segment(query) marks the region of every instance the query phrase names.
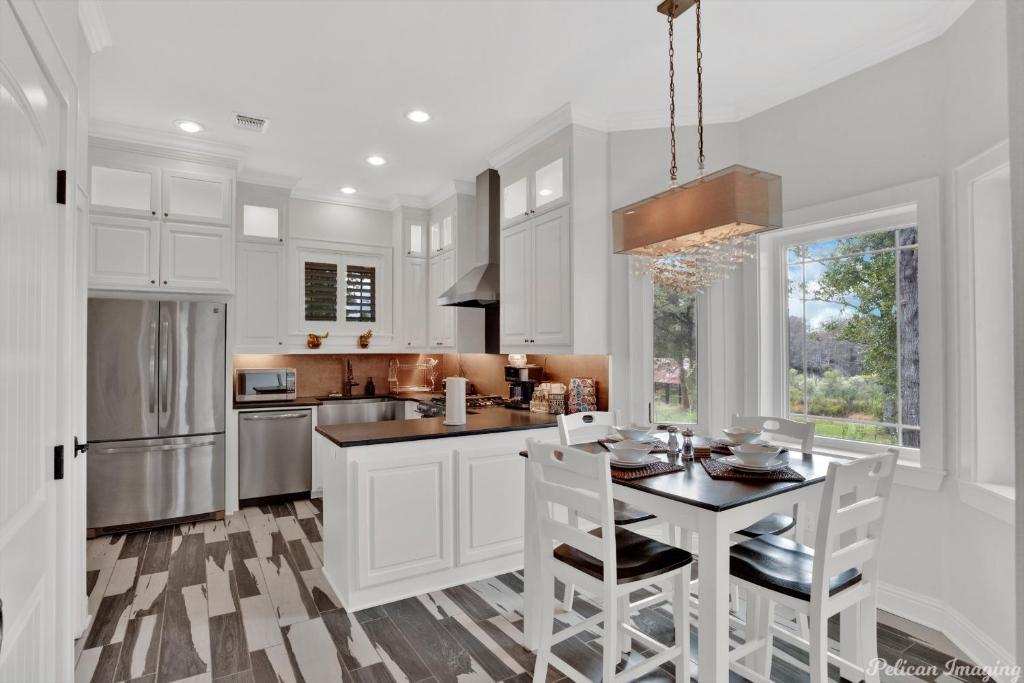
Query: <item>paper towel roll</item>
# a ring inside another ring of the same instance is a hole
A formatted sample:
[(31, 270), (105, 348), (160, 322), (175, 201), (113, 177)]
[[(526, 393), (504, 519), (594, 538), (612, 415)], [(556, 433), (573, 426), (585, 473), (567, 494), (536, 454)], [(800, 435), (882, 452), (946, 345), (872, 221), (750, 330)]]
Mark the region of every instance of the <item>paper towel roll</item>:
[(451, 426), (465, 425), (467, 420), (466, 417), (466, 394), (467, 380), (462, 377), (449, 377), (445, 379), (446, 399), (446, 403), (444, 424)]

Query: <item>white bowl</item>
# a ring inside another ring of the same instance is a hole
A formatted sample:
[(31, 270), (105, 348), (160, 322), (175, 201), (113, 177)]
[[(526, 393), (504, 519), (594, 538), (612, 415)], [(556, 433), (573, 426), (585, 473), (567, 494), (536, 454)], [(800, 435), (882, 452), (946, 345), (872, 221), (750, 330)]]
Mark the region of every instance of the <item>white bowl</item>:
[(649, 435), (654, 429), (654, 425), (638, 425), (634, 424), (632, 425), (615, 426), (613, 427), (625, 440), (640, 440)]
[(742, 445), (730, 447), (730, 451), (745, 465), (756, 467), (764, 467), (776, 457), (783, 450), (778, 447), (774, 446), (747, 444), (740, 444)]
[(763, 430), (755, 428), (734, 426), (721, 431), (734, 443), (741, 444), (749, 444), (755, 442), (761, 437)]
[(618, 442), (606, 442), (606, 445), (611, 452), (614, 459), (629, 462), (641, 462), (650, 454), (654, 444), (628, 440)]

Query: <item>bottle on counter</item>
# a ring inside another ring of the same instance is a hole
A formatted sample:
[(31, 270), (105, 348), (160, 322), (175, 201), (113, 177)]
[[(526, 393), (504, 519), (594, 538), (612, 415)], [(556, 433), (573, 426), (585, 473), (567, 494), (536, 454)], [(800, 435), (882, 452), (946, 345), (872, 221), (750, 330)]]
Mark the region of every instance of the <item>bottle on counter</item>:
[(365, 385), (364, 390), (365, 395), (370, 396), (375, 395), (375, 387), (372, 376), (369, 376)]

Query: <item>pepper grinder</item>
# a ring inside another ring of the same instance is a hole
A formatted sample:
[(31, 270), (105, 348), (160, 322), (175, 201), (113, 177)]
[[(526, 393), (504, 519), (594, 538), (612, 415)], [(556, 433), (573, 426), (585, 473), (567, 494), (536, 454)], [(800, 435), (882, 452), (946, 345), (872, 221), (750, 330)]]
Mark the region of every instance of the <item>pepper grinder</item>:
[(667, 450), (670, 455), (677, 458), (681, 453), (681, 449), (678, 437), (678, 428), (675, 426), (670, 426), (666, 429), (669, 435), (668, 438)]
[(694, 448), (692, 438), (693, 440), (694, 432), (687, 427), (682, 433), (684, 439), (683, 442), (683, 453), (687, 459), (694, 459)]

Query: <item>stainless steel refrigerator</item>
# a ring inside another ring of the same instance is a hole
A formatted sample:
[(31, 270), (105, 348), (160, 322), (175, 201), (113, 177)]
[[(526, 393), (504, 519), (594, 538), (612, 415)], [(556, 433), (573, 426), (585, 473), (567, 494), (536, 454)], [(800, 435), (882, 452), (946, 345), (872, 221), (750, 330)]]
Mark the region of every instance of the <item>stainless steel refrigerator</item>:
[(224, 510), (225, 307), (223, 303), (130, 300), (90, 298), (88, 308), (88, 355), (87, 360), (88, 432), (87, 525), (91, 529), (131, 525), (145, 526), (158, 521)]

